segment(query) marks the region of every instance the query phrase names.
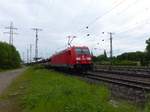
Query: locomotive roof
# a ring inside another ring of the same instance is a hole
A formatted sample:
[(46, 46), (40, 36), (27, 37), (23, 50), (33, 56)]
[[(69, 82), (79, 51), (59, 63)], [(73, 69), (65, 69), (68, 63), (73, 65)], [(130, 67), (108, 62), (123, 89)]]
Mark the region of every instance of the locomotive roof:
[(69, 47), (63, 50), (58, 52), (59, 53), (55, 53), (53, 56), (52, 54), (52, 57), (56, 55), (64, 52), (69, 50), (73, 48), (89, 48), (86, 46), (71, 46), (73, 47)]
[(70, 47), (73, 48), (89, 48), (86, 46), (72, 46), (74, 47)]

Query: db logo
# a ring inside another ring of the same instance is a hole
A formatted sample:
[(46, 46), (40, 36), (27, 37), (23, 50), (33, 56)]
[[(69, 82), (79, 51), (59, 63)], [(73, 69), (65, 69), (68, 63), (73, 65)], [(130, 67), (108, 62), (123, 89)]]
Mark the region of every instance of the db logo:
[(85, 58), (86, 57), (82, 56), (82, 60), (85, 60)]

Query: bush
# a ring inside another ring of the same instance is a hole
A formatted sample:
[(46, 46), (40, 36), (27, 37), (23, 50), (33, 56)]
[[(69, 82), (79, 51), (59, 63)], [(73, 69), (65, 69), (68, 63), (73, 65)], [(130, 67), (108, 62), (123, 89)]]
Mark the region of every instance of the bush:
[(117, 65), (130, 66), (137, 66), (138, 64), (138, 62), (134, 61), (124, 60), (120, 61), (122, 60), (118, 61), (120, 60), (115, 60), (114, 62), (113, 60), (113, 65)]
[(10, 45), (4, 42), (0, 42), (0, 67), (1, 69), (5, 69), (16, 68), (20, 66), (21, 59), (19, 53), (13, 45)]

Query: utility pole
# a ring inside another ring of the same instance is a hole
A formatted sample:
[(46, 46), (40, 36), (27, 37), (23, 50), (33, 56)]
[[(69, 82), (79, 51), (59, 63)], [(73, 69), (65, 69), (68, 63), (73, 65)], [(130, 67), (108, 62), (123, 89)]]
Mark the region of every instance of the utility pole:
[(38, 57), (38, 32), (41, 31), (42, 31), (42, 29), (36, 28), (32, 28), (32, 30), (34, 30), (36, 34), (35, 47), (35, 58), (34, 58), (37, 63)]
[[(112, 43), (113, 45), (112, 40), (112, 35), (115, 33), (109, 32), (108, 33), (110, 36), (110, 70), (112, 65), (113, 52), (113, 46)], [(102, 34), (105, 34), (105, 32), (102, 32)], [(103, 39), (102, 41), (104, 41)]]
[(32, 44), (30, 44), (30, 64), (32, 61)]
[(24, 64), (25, 62), (25, 55), (23, 51), (22, 53), (22, 60)]
[(5, 29), (9, 29), (9, 32), (5, 32), (3, 33), (9, 34), (9, 44), (13, 45), (13, 35), (16, 34), (18, 34), (13, 31), (18, 29), (13, 26), (13, 22), (11, 22), (10, 25), (11, 26), (5, 27)]
[(113, 52), (112, 39), (112, 35), (115, 33), (109, 32), (108, 33), (110, 36), (110, 63), (112, 67), (112, 62)]
[(29, 63), (29, 49), (27, 47), (27, 63)]

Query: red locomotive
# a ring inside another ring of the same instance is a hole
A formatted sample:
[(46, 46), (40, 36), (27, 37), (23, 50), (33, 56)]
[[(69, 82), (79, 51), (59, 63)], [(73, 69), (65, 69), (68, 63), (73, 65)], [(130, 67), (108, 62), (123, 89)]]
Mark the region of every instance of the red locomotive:
[(54, 55), (50, 58), (50, 62), (52, 67), (67, 68), (71, 69), (84, 71), (91, 70), (92, 68), (92, 57), (88, 48), (89, 47), (77, 47), (73, 46), (75, 47), (71, 47), (64, 50)]

